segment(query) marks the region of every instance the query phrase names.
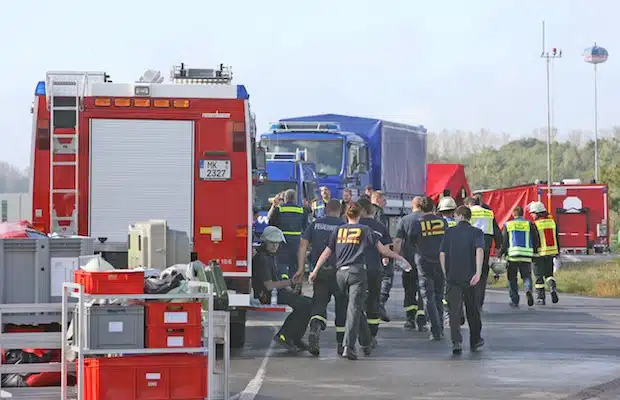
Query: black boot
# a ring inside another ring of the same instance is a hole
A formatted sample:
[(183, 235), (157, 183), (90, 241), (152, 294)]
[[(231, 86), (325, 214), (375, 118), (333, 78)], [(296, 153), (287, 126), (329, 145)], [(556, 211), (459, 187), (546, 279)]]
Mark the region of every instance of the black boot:
[(387, 314), (385, 307), (385, 303), (380, 303), (378, 310), (378, 313), (381, 320), (385, 322), (390, 322), (391, 320)]
[(427, 325), (426, 327), (427, 322), (424, 314), (418, 314), (415, 321), (417, 326), (417, 330), (420, 332), (427, 332), (428, 330)]
[(313, 320), (310, 324), (308, 339), (309, 343), (308, 348), (309, 351), (312, 355), (317, 356), (320, 354), (320, 344), (319, 346), (320, 332), (321, 328), (320, 324), (317, 320)]

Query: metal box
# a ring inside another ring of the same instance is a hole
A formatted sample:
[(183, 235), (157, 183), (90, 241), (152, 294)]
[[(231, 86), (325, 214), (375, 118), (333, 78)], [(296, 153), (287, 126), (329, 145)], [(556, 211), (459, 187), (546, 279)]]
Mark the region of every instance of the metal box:
[(124, 306), (120, 305), (104, 305), (100, 306), (94, 305), (85, 308), (86, 314), (86, 331), (85, 335), (86, 344), (85, 348), (94, 350), (103, 349), (140, 349), (144, 348), (144, 336), (145, 314), (143, 306), (135, 305)]
[[(78, 256), (83, 255), (92, 255), (94, 248), (93, 238), (74, 238), (0, 239), (0, 304), (21, 304), (52, 303), (61, 302), (61, 289), (63, 281), (73, 281), (72, 268), (78, 269)], [(3, 315), (3, 323), (30, 324), (60, 322), (60, 314), (52, 315), (35, 314), (31, 315)]]

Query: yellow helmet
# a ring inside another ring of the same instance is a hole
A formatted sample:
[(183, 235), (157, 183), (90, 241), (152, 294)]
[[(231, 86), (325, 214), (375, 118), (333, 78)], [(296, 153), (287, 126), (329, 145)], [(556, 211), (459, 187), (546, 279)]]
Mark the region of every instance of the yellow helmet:
[(446, 211), (455, 210), (457, 207), (455, 200), (451, 197), (443, 197), (440, 201), (437, 210), (441, 212), (442, 211)]

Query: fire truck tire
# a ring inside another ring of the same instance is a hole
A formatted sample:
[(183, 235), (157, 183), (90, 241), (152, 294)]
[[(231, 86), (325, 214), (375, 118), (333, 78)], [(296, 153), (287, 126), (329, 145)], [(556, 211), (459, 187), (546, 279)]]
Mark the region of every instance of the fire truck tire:
[(230, 324), (230, 347), (238, 349), (243, 348), (245, 343), (246, 329), (245, 321), (241, 322), (235, 322)]

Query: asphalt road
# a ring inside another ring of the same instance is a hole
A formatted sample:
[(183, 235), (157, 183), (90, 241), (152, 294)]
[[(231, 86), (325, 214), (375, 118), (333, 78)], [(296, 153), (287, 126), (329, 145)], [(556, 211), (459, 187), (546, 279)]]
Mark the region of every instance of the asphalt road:
[[(563, 296), (557, 305), (509, 308), (506, 291), (490, 290), (483, 315), (483, 336), (487, 343), (481, 352), (471, 354), (466, 347), (461, 356), (452, 357), (449, 338), (439, 342), (429, 342), (428, 334), (404, 330), (401, 308), (403, 295), (401, 287), (395, 287), (387, 309), (396, 321), (381, 325), (378, 347), (371, 356), (354, 362), (336, 356), (335, 329), (330, 326), (321, 336), (322, 354), (317, 359), (306, 353), (294, 354), (273, 346), (271, 338), (285, 315), (268, 313), (253, 313), (249, 318), (246, 348), (233, 353), (231, 384), (233, 399), (251, 400), (364, 399), (441, 399), (446, 400), (519, 399), (612, 400), (620, 397), (620, 299), (598, 299)], [(465, 327), (464, 334), (466, 344), (468, 332)]]

